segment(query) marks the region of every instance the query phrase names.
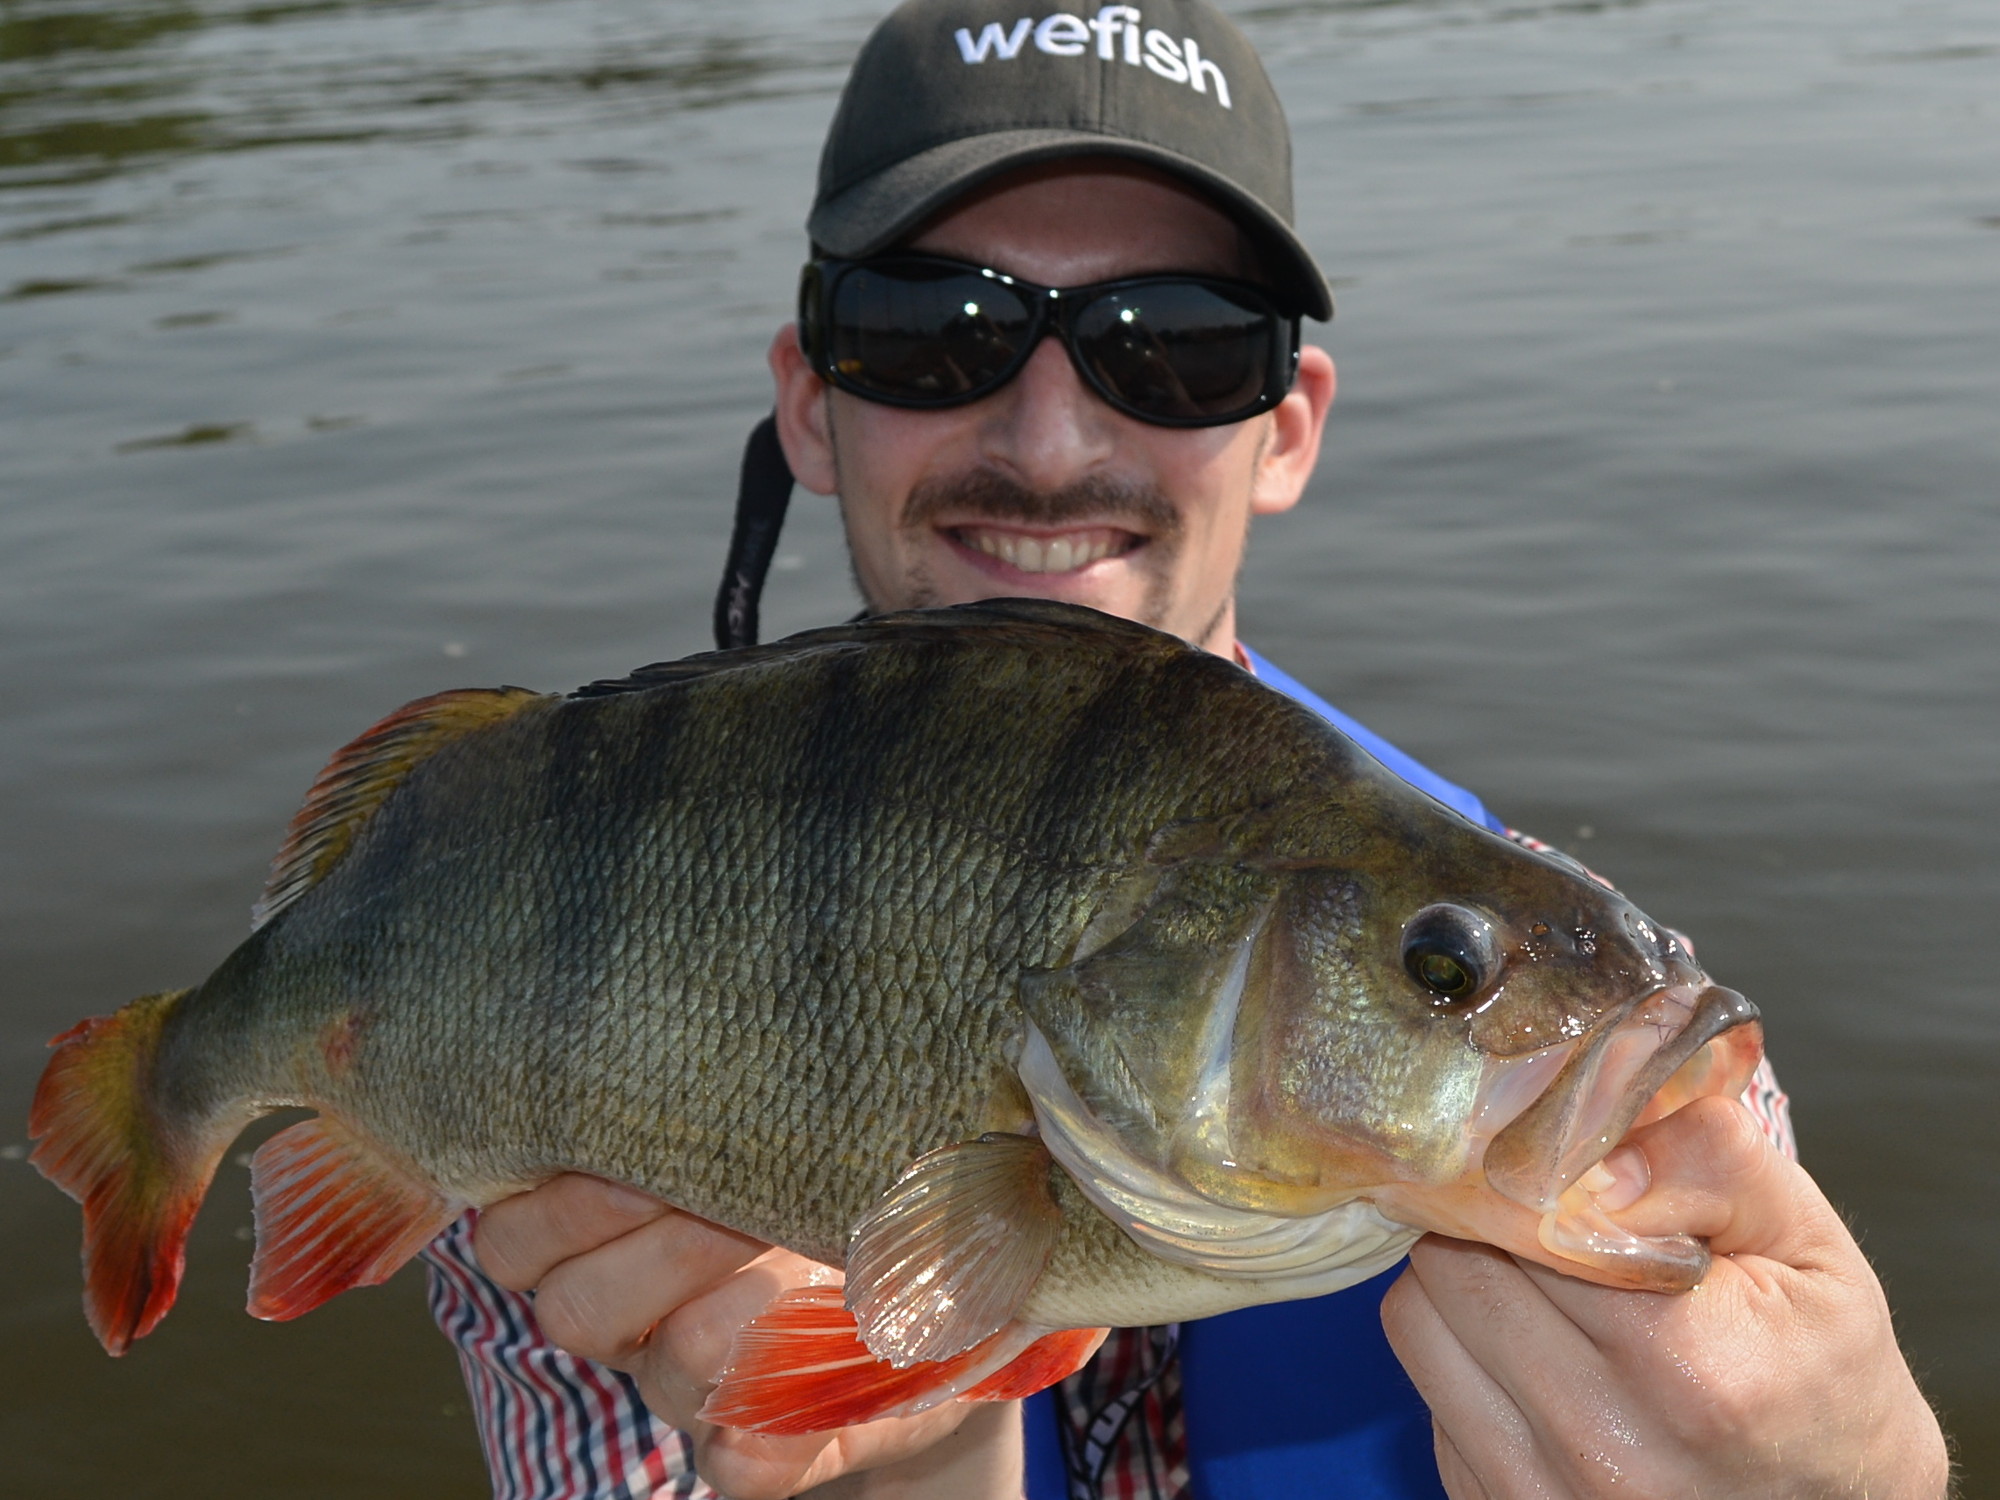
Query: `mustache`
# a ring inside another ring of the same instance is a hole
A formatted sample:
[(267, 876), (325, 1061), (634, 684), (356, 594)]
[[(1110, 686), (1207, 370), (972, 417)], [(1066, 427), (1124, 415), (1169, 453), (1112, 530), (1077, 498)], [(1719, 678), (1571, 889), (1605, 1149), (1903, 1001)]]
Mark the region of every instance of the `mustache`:
[(996, 470), (983, 468), (919, 482), (911, 491), (900, 523), (903, 528), (926, 527), (944, 515), (1037, 526), (1126, 521), (1158, 543), (1173, 543), (1183, 531), (1182, 518), (1157, 486), (1103, 476), (1091, 476), (1050, 491), (1037, 491)]

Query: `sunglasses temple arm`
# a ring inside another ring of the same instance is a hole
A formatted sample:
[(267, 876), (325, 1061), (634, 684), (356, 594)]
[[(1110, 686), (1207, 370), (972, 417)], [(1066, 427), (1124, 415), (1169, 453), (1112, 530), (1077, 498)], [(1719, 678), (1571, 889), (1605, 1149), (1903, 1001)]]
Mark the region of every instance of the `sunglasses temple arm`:
[(794, 478), (777, 437), (774, 413), (756, 424), (744, 449), (732, 535), (724, 573), (715, 601), (713, 627), (717, 647), (724, 650), (757, 644), (759, 603), (793, 490)]

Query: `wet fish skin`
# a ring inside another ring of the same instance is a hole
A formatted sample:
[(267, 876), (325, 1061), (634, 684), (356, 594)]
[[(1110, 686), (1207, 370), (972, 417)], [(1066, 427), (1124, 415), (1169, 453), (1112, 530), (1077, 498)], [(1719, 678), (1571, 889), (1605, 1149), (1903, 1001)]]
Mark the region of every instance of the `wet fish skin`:
[[(966, 1181), (1046, 1183), (1058, 1223), (1017, 1319), (1036, 1329), (1193, 1316), (1358, 1279), (1424, 1228), (1422, 1200), (1478, 1167), (1469, 1125), (1494, 1062), (1600, 1036), (1652, 994), (1707, 981), (1614, 892), (1468, 823), (1393, 777), (1315, 716), (1225, 662), (1141, 627), (1063, 606), (1015, 602), (897, 616), (653, 669), (561, 699), (521, 693), (450, 697), (389, 721), (335, 767), (280, 864), (265, 922), (202, 986), (59, 1050), (36, 1106), (37, 1162), (86, 1201), (93, 1319), (115, 1349), (165, 1313), (157, 1284), (137, 1298), (105, 1268), (139, 1266), (171, 1295), (180, 1251), (126, 1245), (109, 1183), (138, 1160), (148, 1247), (181, 1229), (226, 1142), (257, 1112), (304, 1103), (332, 1122), (261, 1171), (258, 1306), (283, 1316), (372, 1276), (458, 1210), (573, 1169), (629, 1182), (715, 1221), (840, 1264), (856, 1227), (906, 1168), (997, 1131), (1009, 1168)], [(1398, 937), (1411, 914), (1445, 901), (1488, 913), (1509, 966), (1476, 1006), (1443, 1005), (1405, 972)], [(285, 1237), (302, 1208), (351, 1193), (369, 1252), (332, 1273)], [(1234, 1249), (1315, 1225), (1293, 1257), (1222, 1267), (1171, 1238), (1184, 1224)], [(1175, 1204), (1168, 1230), (1109, 1211), (1115, 1171)], [(1391, 1180), (1406, 1188), (1396, 1224), (1370, 1209), (1365, 1191)], [(1039, 1131), (1063, 1165), (1053, 1174), (1007, 1144)], [(135, 1101), (113, 1098), (111, 1074), (142, 1080)]]

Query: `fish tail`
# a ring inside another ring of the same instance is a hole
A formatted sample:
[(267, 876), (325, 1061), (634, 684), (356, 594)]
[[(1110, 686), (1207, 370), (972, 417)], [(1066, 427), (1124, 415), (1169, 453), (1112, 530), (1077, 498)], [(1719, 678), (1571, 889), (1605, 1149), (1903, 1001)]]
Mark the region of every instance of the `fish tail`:
[(698, 1416), (712, 1423), (778, 1434), (821, 1431), (884, 1417), (916, 1413), (950, 1400), (1008, 1400), (1031, 1394), (1080, 1369), (1103, 1340), (1106, 1329), (1048, 1330), (1011, 1322), (985, 1341), (945, 1360), (915, 1362), (899, 1368), (868, 1351), (838, 1287), (806, 1287), (785, 1293), (737, 1335), (721, 1380)]
[(88, 1018), (52, 1040), (53, 1054), (38, 1085), (30, 1113), (30, 1136), (39, 1142), (30, 1159), (42, 1174), (83, 1205), (85, 1306), (90, 1326), (109, 1353), (118, 1355), (157, 1324), (175, 1300), (183, 1269), (188, 1230), (239, 1120), (222, 1132), (205, 1122), (161, 1119), (153, 1083), (162, 1036), (189, 990), (142, 996), (108, 1017)]

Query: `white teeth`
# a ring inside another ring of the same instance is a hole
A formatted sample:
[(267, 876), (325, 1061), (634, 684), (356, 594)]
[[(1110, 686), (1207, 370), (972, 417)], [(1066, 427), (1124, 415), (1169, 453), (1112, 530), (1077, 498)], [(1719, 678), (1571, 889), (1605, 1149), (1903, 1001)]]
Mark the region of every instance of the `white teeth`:
[(1096, 529), (1044, 539), (982, 528), (966, 528), (957, 533), (961, 541), (1025, 573), (1060, 573), (1076, 570), (1124, 549), (1119, 544), (1121, 534), (1107, 529)]

